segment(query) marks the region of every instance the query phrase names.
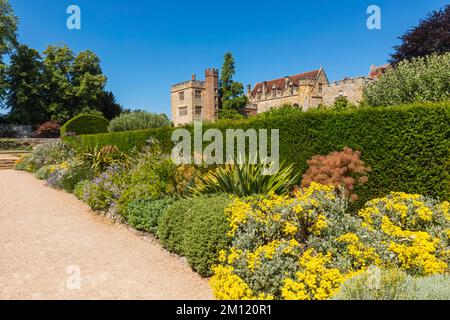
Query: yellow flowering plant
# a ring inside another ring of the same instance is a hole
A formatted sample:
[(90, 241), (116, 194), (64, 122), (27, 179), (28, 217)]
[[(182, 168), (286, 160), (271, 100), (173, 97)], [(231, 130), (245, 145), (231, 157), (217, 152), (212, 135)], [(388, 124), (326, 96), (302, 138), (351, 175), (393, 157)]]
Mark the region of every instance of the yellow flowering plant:
[[(310, 187), (297, 192), (292, 196), (281, 196), (255, 197), (235, 200), (226, 210), (230, 225), (228, 236), (232, 238), (232, 247), (227, 251), (221, 252), (220, 257), (221, 264), (214, 269), (215, 273), (211, 283), (218, 299), (234, 297), (241, 299), (260, 298), (288, 299), (306, 297), (310, 299), (326, 299), (332, 295), (344, 278), (343, 273), (347, 272), (346, 268), (340, 270), (337, 266), (342, 259), (335, 259), (336, 254), (326, 252), (341, 230), (354, 231), (355, 219), (345, 213), (347, 200), (339, 196), (335, 187), (313, 183)], [(326, 260), (327, 267), (314, 268)], [(351, 265), (351, 261), (339, 264), (345, 266)], [(317, 281), (313, 281), (314, 276)]]
[(448, 214), (448, 202), (440, 203), (433, 199), (420, 195), (394, 192), (386, 197), (372, 200), (358, 213), (363, 220), (363, 228), (360, 233), (366, 232), (373, 248), (371, 252), (376, 251), (386, 265), (395, 265), (413, 275), (421, 276), (447, 272), (449, 268), (450, 248), (448, 234), (450, 227), (450, 218)]
[(385, 268), (400, 268), (415, 276), (443, 273), (449, 272), (449, 202), (441, 203), (423, 196), (400, 193), (393, 193), (384, 198), (376, 199), (367, 203), (357, 216), (347, 213), (347, 202), (335, 187), (314, 183), (290, 196), (253, 197), (235, 200), (226, 210), (230, 227), (228, 235), (231, 239), (231, 248), (220, 253), (220, 264), (214, 267), (211, 283), (215, 296), (219, 299), (331, 299), (347, 279), (366, 270), (371, 266), (379, 266)]

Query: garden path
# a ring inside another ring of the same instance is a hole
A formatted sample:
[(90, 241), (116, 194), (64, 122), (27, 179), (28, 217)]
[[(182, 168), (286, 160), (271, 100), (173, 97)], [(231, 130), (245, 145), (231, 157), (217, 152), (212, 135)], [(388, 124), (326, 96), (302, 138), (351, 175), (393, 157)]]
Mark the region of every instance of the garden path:
[(24, 172), (5, 170), (0, 172), (0, 299), (163, 299), (213, 299), (207, 280), (194, 273), (182, 259), (166, 252), (155, 239), (143, 236), (119, 224), (115, 224), (103, 217), (97, 215), (72, 195), (46, 187), (43, 182)]

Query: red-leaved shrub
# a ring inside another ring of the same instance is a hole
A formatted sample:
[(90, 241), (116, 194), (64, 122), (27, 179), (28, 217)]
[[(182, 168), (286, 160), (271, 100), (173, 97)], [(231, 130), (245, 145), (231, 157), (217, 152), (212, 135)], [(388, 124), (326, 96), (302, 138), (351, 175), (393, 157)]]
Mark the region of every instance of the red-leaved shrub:
[(344, 188), (346, 197), (355, 202), (359, 198), (354, 192), (355, 187), (358, 185), (362, 185), (368, 182), (368, 178), (367, 174), (372, 170), (360, 159), (361, 153), (360, 151), (354, 151), (347, 147), (341, 152), (334, 152), (328, 155), (324, 156), (317, 155), (308, 161), (309, 167), (308, 171), (303, 176), (302, 183), (302, 187), (309, 187), (312, 182), (321, 183), (319, 184), (340, 186)]
[(36, 130), (35, 135), (38, 138), (58, 138), (60, 135), (60, 125), (55, 122), (49, 121), (45, 123), (39, 126), (40, 127)]

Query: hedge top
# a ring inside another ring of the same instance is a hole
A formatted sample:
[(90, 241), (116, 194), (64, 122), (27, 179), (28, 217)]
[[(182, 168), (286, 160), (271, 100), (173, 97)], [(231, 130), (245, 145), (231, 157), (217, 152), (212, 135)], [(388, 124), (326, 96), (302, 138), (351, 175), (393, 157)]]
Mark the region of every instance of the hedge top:
[(77, 135), (92, 134), (106, 133), (108, 130), (109, 121), (105, 118), (101, 116), (90, 114), (81, 114), (71, 119), (61, 127), (61, 137), (65, 137), (67, 132), (68, 133)]

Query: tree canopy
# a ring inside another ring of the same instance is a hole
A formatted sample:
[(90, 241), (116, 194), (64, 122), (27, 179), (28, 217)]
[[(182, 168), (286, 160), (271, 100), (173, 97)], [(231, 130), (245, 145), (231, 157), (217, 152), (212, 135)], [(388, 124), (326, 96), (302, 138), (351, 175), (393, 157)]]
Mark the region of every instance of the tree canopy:
[(236, 82), (232, 79), (235, 74), (235, 66), (234, 59), (231, 52), (227, 52), (224, 57), (224, 64), (223, 64), (220, 78), (219, 91), (221, 106), (222, 109), (230, 109), (239, 110), (244, 108), (247, 104), (247, 98), (244, 94), (244, 88), (242, 83)]
[(395, 47), (396, 52), (391, 55), (391, 62), (395, 65), (404, 60), (409, 60), (418, 57), (422, 57), (433, 54), (443, 54), (450, 51), (450, 5), (447, 5), (443, 10), (431, 12), (425, 20), (422, 20), (418, 26), (413, 28), (399, 38), (403, 41), (400, 45)]

